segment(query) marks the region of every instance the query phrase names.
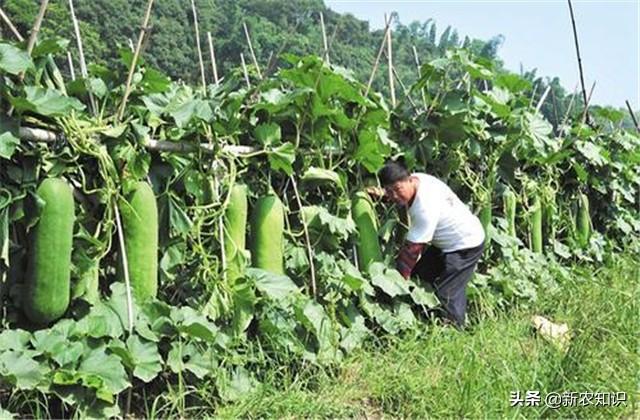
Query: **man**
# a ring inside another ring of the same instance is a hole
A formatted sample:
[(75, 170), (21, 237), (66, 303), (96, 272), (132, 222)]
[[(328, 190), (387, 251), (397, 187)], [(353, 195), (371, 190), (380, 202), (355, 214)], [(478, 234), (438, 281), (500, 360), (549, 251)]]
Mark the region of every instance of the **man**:
[(467, 303), (465, 289), (474, 272), (476, 264), (482, 255), (485, 237), (483, 228), (479, 220), (445, 183), (430, 175), (419, 173), (409, 174), (406, 168), (395, 162), (389, 162), (379, 171), (378, 176), (386, 197), (400, 205), (407, 206), (410, 225), (406, 240), (396, 260), (398, 271), (407, 279), (413, 274), (428, 282), (433, 284), (437, 295), (444, 307), (448, 319), (454, 322), (458, 328), (464, 327)]

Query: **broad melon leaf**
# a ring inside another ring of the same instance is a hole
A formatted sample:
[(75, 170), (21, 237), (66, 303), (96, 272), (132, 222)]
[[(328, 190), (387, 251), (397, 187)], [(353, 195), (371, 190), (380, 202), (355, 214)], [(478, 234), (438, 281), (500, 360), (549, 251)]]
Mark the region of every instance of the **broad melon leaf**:
[(28, 53), (9, 44), (0, 43), (0, 70), (14, 75), (18, 74), (34, 67), (33, 63)]
[(27, 86), (24, 89), (27, 97), (17, 97), (10, 100), (12, 104), (17, 110), (22, 112), (27, 111), (33, 112), (45, 116), (58, 117), (68, 115), (72, 110), (81, 111), (86, 107), (76, 98), (64, 96), (56, 90), (52, 89), (44, 88), (33, 86)]

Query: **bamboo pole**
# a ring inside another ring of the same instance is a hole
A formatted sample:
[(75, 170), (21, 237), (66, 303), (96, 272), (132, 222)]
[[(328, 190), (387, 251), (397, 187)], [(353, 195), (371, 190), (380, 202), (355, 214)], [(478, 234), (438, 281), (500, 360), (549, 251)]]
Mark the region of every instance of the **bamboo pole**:
[(302, 210), (302, 204), (300, 196), (297, 187), (294, 176), (292, 174), (290, 178), (294, 191), (295, 196), (298, 206), (303, 227), (303, 229), (308, 256), (311, 279), (311, 283), (312, 293), (315, 299), (317, 296), (317, 290), (316, 283), (315, 270), (313, 258), (313, 252), (309, 233), (308, 229), (308, 225), (303, 211)]
[[(416, 113), (416, 115), (419, 111), (417, 106), (413, 100), (410, 95), (410, 93), (406, 86), (403, 82), (396, 70), (395, 67), (391, 67), (396, 80), (405, 94), (405, 96), (410, 103), (412, 107)], [(386, 52), (385, 54), (384, 52), (385, 56), (386, 58)]]
[(71, 53), (68, 50), (67, 52), (67, 57), (70, 74), (72, 80), (76, 80), (75, 70)]
[(636, 117), (628, 100), (625, 100), (626, 105), (633, 122), (638, 132), (640, 132), (640, 125), (639, 125)]
[(249, 33), (247, 26), (245, 22), (243, 22), (243, 26), (245, 35), (253, 62), (254, 66), (255, 65), (259, 79), (262, 79), (262, 74), (255, 54), (254, 51)]
[(370, 76), (364, 96), (368, 96), (374, 77), (378, 67), (381, 56), (385, 46), (387, 34), (389, 30), (390, 26), (390, 20), (388, 20), (385, 26), (383, 38)]
[(249, 77), (246, 64), (243, 53), (240, 53), (241, 61), (241, 63), (244, 75), (245, 81), (247, 85), (247, 88), (250, 88), (251, 84), (250, 83)]
[[(418, 74), (418, 79), (422, 79), (422, 75), (421, 68), (419, 58), (415, 45), (412, 45), (412, 48), (415, 62)], [(423, 86), (421, 89), (421, 98), (422, 96), (423, 105), (425, 110), (428, 108), (426, 99), (425, 90)], [(428, 85), (427, 83), (427, 87), (428, 89)]]
[[(155, 152), (164, 152), (184, 154), (198, 152), (208, 155), (214, 154), (217, 150), (212, 144), (206, 143), (197, 144), (180, 142), (165, 141), (149, 139), (144, 145), (145, 149)], [(43, 143), (54, 143), (58, 141), (64, 141), (64, 135), (44, 129), (31, 127), (19, 127), (18, 134), (21, 140)], [(241, 157), (254, 153), (257, 151), (254, 147), (239, 145), (226, 145), (221, 148), (222, 152)]]
[[(88, 79), (88, 74), (80, 31), (78, 21), (75, 14), (75, 8), (74, 10), (73, 0), (68, 0), (70, 11), (70, 13), (74, 29), (77, 45), (79, 55), (81, 78)], [(95, 99), (90, 89), (88, 91), (91, 110), (93, 115), (95, 115), (97, 111), (97, 107)]]
[(592, 95), (595, 88), (596, 82), (594, 81), (590, 90), (589, 94), (587, 98), (587, 102), (585, 103), (585, 107), (582, 116), (581, 120), (583, 123), (587, 121), (588, 115), (588, 110)]
[(147, 8), (141, 29), (137, 41), (136, 48), (129, 71), (125, 88), (125, 91), (117, 117), (117, 121), (120, 121), (123, 117), (127, 101), (130, 93), (132, 80), (135, 70), (136, 64), (142, 48), (143, 40), (148, 29), (148, 25), (154, 0), (148, 0)]
[(208, 43), (213, 74), (215, 86), (219, 85), (219, 81), (217, 69), (217, 65), (215, 56), (215, 52), (212, 39), (211, 32), (207, 32)]
[[(580, 53), (579, 46), (577, 31), (571, 0), (567, 0), (569, 8), (572, 26), (577, 57), (579, 70), (580, 80), (582, 91), (583, 98), (586, 108), (588, 101), (585, 85), (583, 71), (582, 62)], [(587, 123), (589, 123), (589, 118), (587, 113), (585, 112)]]
[(0, 17), (4, 22), (10, 30), (14, 36), (18, 39), (19, 42), (23, 42), (24, 40), (23, 36), (22, 36), (14, 25), (4, 11), (0, 7)]
[(543, 94), (539, 100), (537, 105), (535, 109), (536, 112), (539, 112), (541, 108), (541, 107), (549, 93), (551, 89), (551, 87), (552, 86), (548, 85)]
[(199, 29), (197, 16), (197, 12), (194, 0), (191, 0), (192, 12), (194, 24), (194, 28), (196, 37), (196, 44), (199, 62), (200, 71), (201, 77), (201, 82), (203, 90), (206, 90), (206, 81), (205, 76), (203, 59), (200, 42)]
[(27, 51), (30, 55), (36, 43), (38, 34), (40, 30), (42, 22), (48, 6), (49, 0), (42, 0), (40, 4), (40, 8), (35, 21), (28, 40)]
[(330, 64), (329, 53), (327, 38), (324, 20), (323, 14), (321, 11), (319, 14), (320, 18), (321, 28), (323, 41), (324, 55), (324, 59), (327, 64)]
[[(391, 102), (394, 109), (396, 106), (396, 99), (394, 81), (393, 71), (392, 48), (392, 31), (390, 27), (387, 33), (387, 49), (388, 69), (389, 85), (391, 97)], [(387, 19), (386, 13), (384, 17), (385, 23), (391, 20), (391, 18)]]

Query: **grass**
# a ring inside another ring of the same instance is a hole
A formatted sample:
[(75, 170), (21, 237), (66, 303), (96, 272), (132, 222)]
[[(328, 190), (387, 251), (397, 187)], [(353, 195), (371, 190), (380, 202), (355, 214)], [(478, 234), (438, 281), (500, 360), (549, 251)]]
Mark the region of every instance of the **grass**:
[[(555, 417), (576, 418), (638, 418), (640, 411), (632, 405), (638, 398), (638, 360), (640, 267), (633, 258), (621, 258), (596, 271), (573, 269), (573, 279), (555, 292), (540, 297), (534, 307), (513, 309), (478, 321), (464, 332), (436, 325), (427, 325), (423, 330), (404, 337), (384, 338), (349, 356), (340, 367), (331, 369), (308, 367), (294, 371), (286, 367), (269, 371), (257, 391), (231, 404), (215, 406), (199, 414), (203, 416), (230, 417), (420, 417), (521, 418)], [(551, 392), (617, 392), (627, 392), (626, 404), (615, 407), (588, 406), (551, 409), (544, 405), (544, 396)], [(565, 351), (532, 332), (531, 315), (542, 315), (556, 322), (567, 322), (572, 334), (571, 344)], [(510, 392), (540, 391), (543, 400), (538, 407), (510, 407)]]

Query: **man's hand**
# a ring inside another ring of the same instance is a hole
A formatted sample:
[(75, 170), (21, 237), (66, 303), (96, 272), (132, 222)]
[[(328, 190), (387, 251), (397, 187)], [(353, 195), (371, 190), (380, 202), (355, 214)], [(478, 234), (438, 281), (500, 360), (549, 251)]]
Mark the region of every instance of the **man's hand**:
[(371, 197), (376, 198), (380, 198), (384, 197), (386, 191), (382, 188), (374, 186), (370, 186), (370, 187), (365, 188), (365, 190)]

